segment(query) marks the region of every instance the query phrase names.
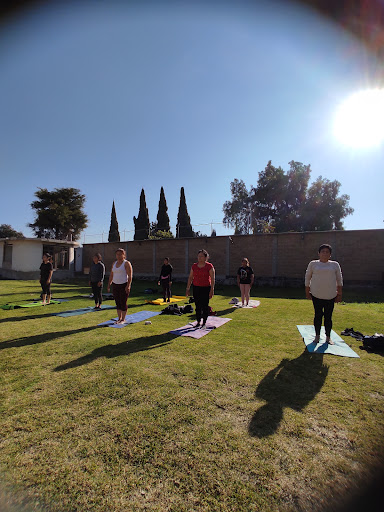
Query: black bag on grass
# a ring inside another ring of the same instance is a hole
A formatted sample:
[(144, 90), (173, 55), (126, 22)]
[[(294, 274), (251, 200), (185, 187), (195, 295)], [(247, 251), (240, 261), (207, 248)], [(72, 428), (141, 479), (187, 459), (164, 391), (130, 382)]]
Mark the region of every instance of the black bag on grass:
[(374, 335), (372, 336), (364, 336), (363, 340), (363, 346), (368, 349), (374, 351), (384, 351), (384, 336), (382, 335), (376, 336), (378, 335)]

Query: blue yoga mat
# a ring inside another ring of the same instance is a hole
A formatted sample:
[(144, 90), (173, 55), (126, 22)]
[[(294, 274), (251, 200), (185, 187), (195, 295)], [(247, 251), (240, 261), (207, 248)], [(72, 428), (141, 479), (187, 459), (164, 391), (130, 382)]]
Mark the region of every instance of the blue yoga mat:
[(98, 324), (98, 326), (103, 327), (123, 328), (130, 324), (136, 323), (142, 321), (144, 321), (154, 316), (161, 314), (161, 312), (155, 312), (144, 310), (126, 316), (124, 324), (114, 324), (119, 318), (115, 318)]
[[(70, 317), (74, 316), (81, 315), (92, 312), (99, 312), (100, 310), (97, 310), (92, 307), (85, 307), (87, 308), (82, 308), (74, 310), (65, 311), (58, 313), (54, 313), (54, 316), (66, 317)], [(116, 306), (105, 305), (101, 305), (101, 310), (115, 309), (116, 309)]]
[(339, 335), (332, 330), (331, 333), (331, 340), (334, 341), (335, 345), (330, 345), (325, 342), (326, 337), (324, 327), (321, 327), (320, 340), (318, 344), (314, 344), (315, 332), (314, 325), (297, 325), (298, 330), (302, 336), (308, 352), (330, 354), (346, 357), (359, 358), (359, 357), (344, 341)]

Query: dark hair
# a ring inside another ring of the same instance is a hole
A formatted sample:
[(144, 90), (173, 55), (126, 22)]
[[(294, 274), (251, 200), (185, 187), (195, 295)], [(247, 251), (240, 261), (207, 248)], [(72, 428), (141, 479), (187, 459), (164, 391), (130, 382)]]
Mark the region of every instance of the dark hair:
[(249, 266), (249, 262), (248, 258), (244, 257), (242, 258), (242, 262), (245, 261), (247, 262), (247, 266)]
[(102, 255), (100, 253), (96, 253), (95, 252), (94, 257), (97, 257), (100, 262), (102, 259)]
[(116, 248), (115, 254), (118, 252), (122, 252), (125, 256), (126, 252), (123, 248), (118, 248), (117, 250)]
[(52, 256), (47, 252), (44, 252), (43, 255), (43, 256), (47, 256), (45, 257), (49, 258)]
[(332, 247), (328, 244), (323, 244), (319, 247), (318, 252), (319, 254), (322, 249), (328, 249), (331, 255), (332, 253)]
[(169, 258), (168, 257), (164, 257), (164, 260), (167, 260), (169, 263)]
[(200, 249), (198, 252), (198, 254), (203, 253), (207, 260), (209, 257), (209, 253), (204, 249)]

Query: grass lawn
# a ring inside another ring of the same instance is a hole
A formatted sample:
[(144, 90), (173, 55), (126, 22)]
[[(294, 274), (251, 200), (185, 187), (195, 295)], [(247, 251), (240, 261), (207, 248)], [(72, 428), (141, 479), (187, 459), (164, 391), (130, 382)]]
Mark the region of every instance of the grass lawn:
[[(262, 302), (258, 309), (233, 310), (227, 302), (239, 291), (235, 288), (219, 286), (211, 305), (218, 315), (233, 320), (200, 340), (167, 334), (170, 330), (188, 323), (192, 315), (152, 317), (152, 325), (134, 324), (121, 329), (97, 328), (97, 323), (114, 317), (114, 311), (103, 311), (67, 318), (55, 317), (50, 313), (93, 305), (91, 299), (79, 296), (91, 292), (83, 283), (53, 284), (54, 297), (71, 298), (70, 302), (31, 309), (0, 310), (0, 437), (0, 510), (125, 512), (130, 511), (321, 511), (337, 505), (345, 495), (353, 495), (373, 473), (384, 452), (384, 356), (360, 350), (361, 342), (344, 336), (361, 359), (307, 353), (295, 324), (312, 324), (313, 304), (303, 299), (305, 291), (255, 288), (252, 295)], [(334, 331), (352, 327), (366, 334), (384, 331), (384, 294), (377, 291), (345, 292), (345, 303), (335, 306)], [(39, 297), (38, 282), (0, 281), (0, 304)], [(154, 284), (134, 281), (128, 314), (145, 309), (160, 310), (161, 306), (145, 306), (143, 289)], [(185, 293), (185, 286), (174, 284), (174, 295)]]

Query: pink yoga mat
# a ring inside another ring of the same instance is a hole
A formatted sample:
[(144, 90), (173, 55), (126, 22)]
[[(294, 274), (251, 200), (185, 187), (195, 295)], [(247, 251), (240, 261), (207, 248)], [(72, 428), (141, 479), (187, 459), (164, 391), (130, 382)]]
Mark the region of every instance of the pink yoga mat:
[(175, 334), (182, 336), (193, 337), (191, 338), (199, 339), (207, 334), (213, 330), (223, 325), (232, 319), (230, 318), (223, 318), (212, 316), (208, 317), (206, 325), (204, 329), (194, 327), (189, 324), (169, 332)]

